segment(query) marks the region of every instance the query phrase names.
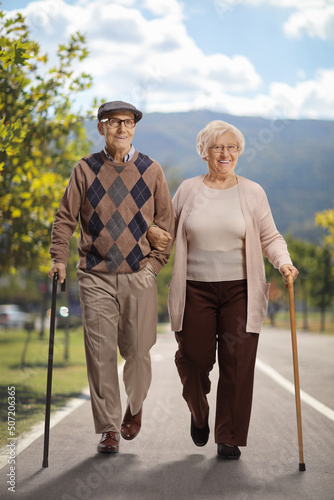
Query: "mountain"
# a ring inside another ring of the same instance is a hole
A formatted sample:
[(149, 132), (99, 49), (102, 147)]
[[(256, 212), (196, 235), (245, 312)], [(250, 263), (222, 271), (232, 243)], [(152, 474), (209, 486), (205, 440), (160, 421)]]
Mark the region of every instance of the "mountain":
[[(244, 154), (239, 159), (235, 172), (261, 184), (267, 194), (277, 227), (282, 234), (290, 233), (295, 237), (311, 241), (320, 237), (322, 230), (314, 225), (315, 212), (334, 207), (334, 122), (313, 120), (272, 120), (255, 117), (242, 117), (207, 111), (194, 111), (181, 113), (155, 113), (145, 114), (142, 121), (137, 125), (133, 143), (137, 149), (158, 161), (164, 169), (172, 192), (183, 179), (207, 172), (207, 165), (196, 153), (196, 138), (199, 131), (210, 121), (219, 119), (231, 123), (241, 130), (245, 138), (246, 144)], [(87, 122), (87, 128), (89, 136), (93, 142), (92, 152), (100, 150), (104, 143), (96, 128), (96, 122)]]

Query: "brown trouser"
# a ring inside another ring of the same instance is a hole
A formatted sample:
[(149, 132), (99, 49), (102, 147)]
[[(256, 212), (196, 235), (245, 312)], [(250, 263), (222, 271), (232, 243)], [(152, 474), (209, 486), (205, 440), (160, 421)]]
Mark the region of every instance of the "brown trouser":
[(123, 373), (123, 379), (131, 413), (136, 414), (140, 409), (147, 394), (151, 381), (151, 363), (149, 351), (156, 341), (157, 307), (157, 287), (156, 278), (153, 269), (149, 266), (137, 272), (126, 274), (104, 273), (78, 270), (79, 288), (83, 320), (88, 379), (90, 388), (92, 409), (96, 433), (111, 431), (120, 432), (122, 417), (117, 362), (117, 345), (125, 363)]
[(209, 374), (215, 362), (217, 347), (218, 351), (219, 377), (216, 404), (215, 435), (216, 443), (246, 446), (251, 411), (254, 371), (258, 339), (258, 334), (245, 332), (247, 309), (247, 280), (242, 280), (221, 282), (209, 282), (187, 281), (185, 311), (182, 331), (175, 333), (179, 348), (175, 356), (175, 361), (183, 386), (183, 396), (187, 403), (198, 428), (205, 427), (208, 417), (209, 407), (206, 395), (210, 392), (211, 384)]

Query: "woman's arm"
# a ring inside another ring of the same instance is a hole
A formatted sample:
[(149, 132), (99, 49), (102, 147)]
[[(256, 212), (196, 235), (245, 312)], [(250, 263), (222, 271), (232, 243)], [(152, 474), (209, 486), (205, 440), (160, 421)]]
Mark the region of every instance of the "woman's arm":
[(293, 281), (297, 278), (299, 272), (295, 266), (293, 266), (287, 246), (286, 242), (283, 237), (279, 232), (276, 227), (271, 211), (267, 197), (263, 190), (263, 197), (261, 207), (260, 235), (262, 250), (264, 254), (272, 264), (274, 267), (278, 268), (283, 278), (286, 285), (288, 284), (288, 277), (291, 272)]

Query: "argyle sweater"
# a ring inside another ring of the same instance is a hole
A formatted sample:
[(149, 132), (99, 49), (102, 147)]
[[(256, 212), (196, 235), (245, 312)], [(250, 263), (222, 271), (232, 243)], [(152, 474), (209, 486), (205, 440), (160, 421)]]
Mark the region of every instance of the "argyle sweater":
[(172, 247), (171, 243), (163, 253), (153, 249), (146, 237), (146, 231), (152, 222), (174, 235), (174, 213), (168, 186), (161, 166), (149, 157), (136, 151), (132, 159), (124, 164), (109, 161), (102, 151), (81, 159), (74, 168), (53, 223), (51, 239), (50, 255), (54, 262), (66, 264), (69, 253), (69, 241), (80, 220), (80, 235), (78, 243), (79, 262), (77, 268), (99, 272), (130, 273), (142, 269), (149, 260), (156, 273), (167, 263)]

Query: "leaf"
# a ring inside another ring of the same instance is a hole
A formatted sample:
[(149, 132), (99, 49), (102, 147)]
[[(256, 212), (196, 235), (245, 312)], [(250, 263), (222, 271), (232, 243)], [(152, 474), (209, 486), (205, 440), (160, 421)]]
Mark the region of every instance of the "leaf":
[(21, 216), (21, 210), (17, 208), (15, 209), (13, 209), (12, 212), (12, 218), (17, 218)]
[(23, 45), (18, 42), (14, 46), (15, 55), (14, 57), (13, 64), (17, 64), (17, 65), (21, 64), (25, 64), (27, 59), (30, 59), (30, 55), (26, 50), (26, 44)]

